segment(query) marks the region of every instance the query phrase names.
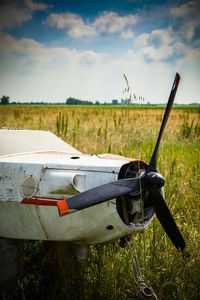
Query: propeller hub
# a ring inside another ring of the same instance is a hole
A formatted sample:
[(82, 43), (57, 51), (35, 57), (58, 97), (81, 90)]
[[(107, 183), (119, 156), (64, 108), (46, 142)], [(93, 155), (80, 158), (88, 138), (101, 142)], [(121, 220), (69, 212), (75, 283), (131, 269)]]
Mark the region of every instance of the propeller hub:
[(163, 187), (165, 183), (165, 179), (164, 178), (160, 173), (156, 172), (149, 172), (145, 174), (145, 184), (146, 188), (153, 189), (159, 189)]

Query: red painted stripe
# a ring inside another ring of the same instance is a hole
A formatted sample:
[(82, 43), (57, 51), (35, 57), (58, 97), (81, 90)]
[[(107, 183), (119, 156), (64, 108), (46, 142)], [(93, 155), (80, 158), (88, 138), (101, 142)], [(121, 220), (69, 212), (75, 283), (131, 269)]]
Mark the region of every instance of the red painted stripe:
[(124, 157), (119, 155), (106, 153), (107, 154), (99, 154), (98, 157), (106, 159), (121, 160), (123, 160), (133, 162), (137, 161), (145, 163), (143, 160), (136, 159), (134, 158), (130, 158)]
[(64, 199), (52, 197), (40, 196), (33, 196), (30, 198), (26, 198), (29, 199), (34, 199), (41, 200), (39, 199), (44, 200), (50, 200), (54, 201), (59, 200), (57, 201), (62, 200)]
[(46, 154), (44, 155), (49, 154), (62, 154), (63, 155), (70, 154), (66, 151), (52, 150), (48, 150), (50, 151), (39, 151), (31, 153), (33, 154)]
[(23, 204), (35, 205), (50, 206), (57, 206), (57, 201), (47, 200), (43, 199), (31, 198), (25, 198), (20, 202)]
[(35, 205), (44, 206), (57, 206), (59, 213), (60, 216), (64, 216), (64, 215), (68, 214), (69, 210), (67, 202), (65, 199), (54, 198), (50, 197), (38, 196), (34, 196), (30, 198), (26, 198), (28, 197), (22, 199), (21, 204)]

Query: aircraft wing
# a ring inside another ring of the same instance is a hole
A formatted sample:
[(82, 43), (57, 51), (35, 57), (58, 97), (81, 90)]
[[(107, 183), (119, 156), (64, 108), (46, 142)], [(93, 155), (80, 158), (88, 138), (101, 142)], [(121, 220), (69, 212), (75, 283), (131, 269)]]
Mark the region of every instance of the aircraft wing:
[(1, 143), (0, 151), (0, 155), (9, 155), (23, 153), (31, 152), (48, 151), (61, 151), (76, 155), (82, 153), (65, 142), (52, 133), (48, 131), (34, 130), (4, 129), (0, 129), (0, 145)]

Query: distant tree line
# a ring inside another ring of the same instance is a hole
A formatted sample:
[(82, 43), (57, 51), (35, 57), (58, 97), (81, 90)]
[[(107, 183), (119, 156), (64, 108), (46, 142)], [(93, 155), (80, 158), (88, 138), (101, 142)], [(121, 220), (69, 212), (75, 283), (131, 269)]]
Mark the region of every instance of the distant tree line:
[[(65, 103), (63, 102), (46, 102), (40, 101), (22, 102), (10, 101), (10, 97), (8, 96), (3, 95), (0, 99), (0, 105), (6, 105), (10, 104), (21, 105), (64, 105), (62, 104), (71, 105), (114, 105), (118, 106), (119, 105), (126, 106), (129, 104), (132, 106), (138, 105), (138, 104), (139, 103), (129, 103), (127, 99), (122, 99), (120, 100), (116, 99), (112, 99), (111, 103), (107, 102), (101, 103), (97, 100), (94, 102), (86, 100), (82, 100), (71, 97), (67, 98)], [(198, 106), (200, 110), (200, 106), (198, 102), (192, 102), (194, 103), (184, 104), (180, 104), (174, 103), (174, 106)], [(140, 103), (139, 105), (147, 106), (155, 106), (164, 105), (162, 104), (156, 103), (158, 104), (152, 104), (149, 102), (145, 103)]]
[(95, 104), (91, 101), (85, 100), (81, 100), (71, 97), (67, 99), (66, 102), (67, 105), (92, 105)]
[(2, 96), (0, 100), (0, 104), (5, 105), (9, 104), (10, 100), (11, 99), (7, 96)]

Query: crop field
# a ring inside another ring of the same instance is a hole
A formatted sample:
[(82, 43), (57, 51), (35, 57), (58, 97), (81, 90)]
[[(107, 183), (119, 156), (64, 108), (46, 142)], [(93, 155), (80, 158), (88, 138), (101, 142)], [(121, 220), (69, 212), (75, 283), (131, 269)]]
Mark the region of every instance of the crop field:
[[(189, 109), (177, 108), (172, 110), (162, 141), (159, 153), (158, 165), (161, 173), (166, 178), (165, 191), (166, 201), (187, 243), (187, 254), (183, 258), (170, 242), (156, 218), (146, 230), (133, 236), (128, 246), (123, 249), (119, 247), (118, 242), (106, 245), (99, 245), (92, 247), (90, 259), (84, 263), (74, 262), (78, 265), (79, 271), (77, 277), (70, 280), (67, 275), (68, 270), (64, 263), (60, 263), (55, 251), (54, 256), (44, 257), (44, 248), (48, 246), (40, 242), (26, 242), (25, 247), (25, 273), (19, 281), (15, 290), (5, 295), (3, 299), (74, 299), (78, 300), (105, 299), (111, 300), (118, 299), (137, 299), (136, 294), (138, 287), (134, 265), (134, 259), (133, 252), (137, 252), (145, 282), (153, 288), (159, 300), (200, 300), (200, 159), (200, 113), (198, 108)], [(149, 162), (161, 123), (164, 108), (110, 107), (99, 107), (38, 106), (0, 105), (0, 128), (17, 128), (49, 130), (79, 150), (84, 153), (112, 153), (134, 158), (138, 158)], [(57, 270), (51, 264), (51, 259), (57, 260)]]

